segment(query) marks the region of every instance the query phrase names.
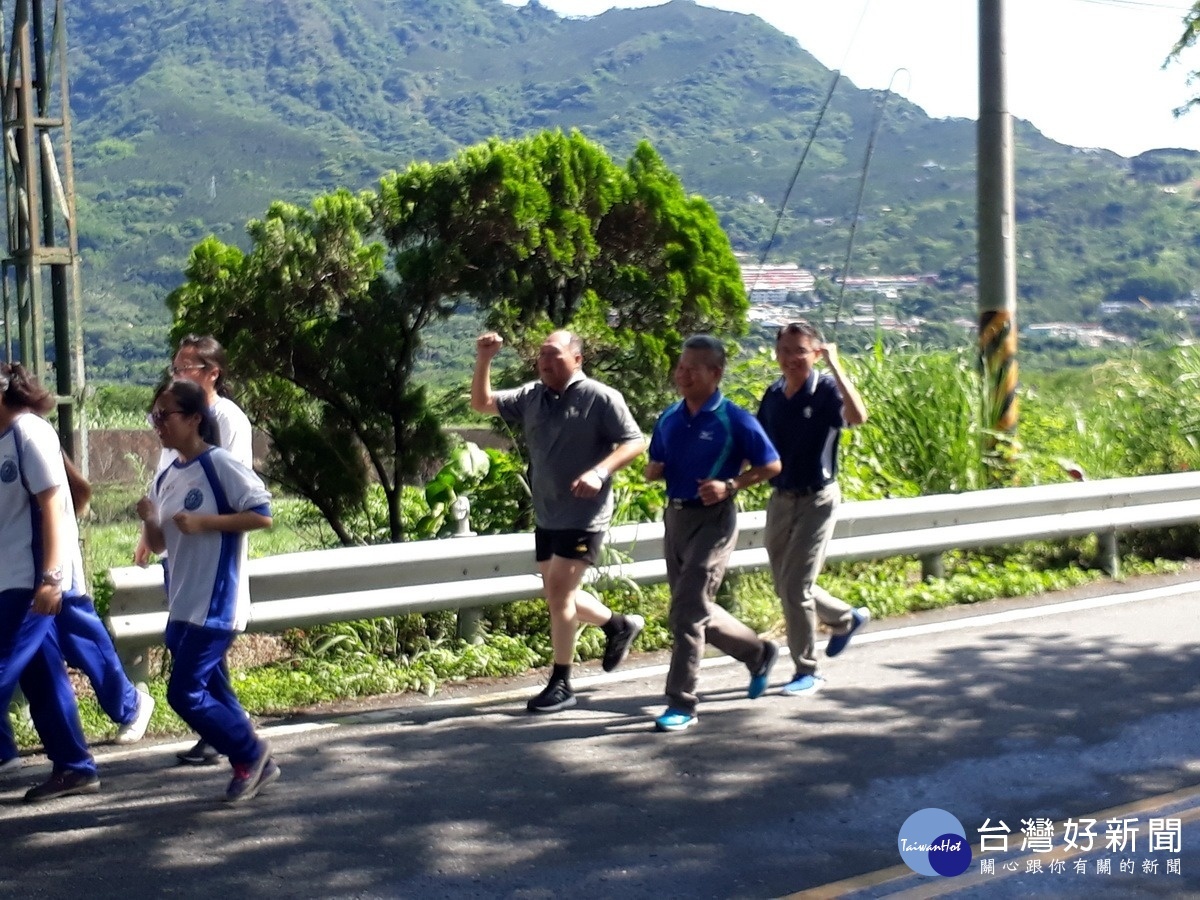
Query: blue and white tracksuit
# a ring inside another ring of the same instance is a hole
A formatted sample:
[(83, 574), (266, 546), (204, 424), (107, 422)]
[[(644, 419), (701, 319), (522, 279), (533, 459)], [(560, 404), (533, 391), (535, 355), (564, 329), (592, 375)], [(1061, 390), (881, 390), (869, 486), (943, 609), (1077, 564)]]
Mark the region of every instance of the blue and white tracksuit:
[(42, 512), (35, 496), (56, 486), (62, 526), (56, 538), (63, 571), (63, 605), (83, 594), (83, 570), (76, 523), (57, 434), (49, 423), (32, 412), (19, 413), (0, 438), (0, 713), (0, 761), (17, 755), (7, 723), (7, 707), (18, 682), (29, 701), (34, 724), (57, 773), (68, 769), (92, 775), (96, 770), (80, 724), (75, 695), (66, 674), (56, 618), (32, 612), (33, 597), (43, 570)]
[(246, 566), (246, 534), (227, 532), (182, 533), (172, 518), (180, 512), (209, 515), (251, 511), (270, 516), (270, 494), (259, 477), (225, 450), (213, 447), (186, 463), (176, 460), (156, 476), (149, 495), (155, 504), (171, 564), (168, 597), (169, 614), (165, 642), (174, 659), (167, 697), (171, 706), (204, 740), (236, 764), (254, 761), (260, 752), (257, 737), (221, 666), (222, 658), (237, 633), (244, 630), (249, 618), (249, 593)]

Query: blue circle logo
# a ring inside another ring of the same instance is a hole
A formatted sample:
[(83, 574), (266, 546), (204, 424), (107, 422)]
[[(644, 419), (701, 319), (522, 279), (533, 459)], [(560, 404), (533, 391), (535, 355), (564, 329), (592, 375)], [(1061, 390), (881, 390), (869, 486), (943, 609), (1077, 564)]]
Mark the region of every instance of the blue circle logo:
[(16, 480), (18, 476), (18, 471), (16, 463), (11, 459), (6, 459), (0, 466), (0, 480), (4, 483), (10, 483)]
[(194, 488), (187, 493), (184, 502), (184, 508), (188, 511), (194, 511), (200, 507), (203, 501), (203, 495), (200, 489)]
[(972, 860), (972, 851), (963, 826), (955, 816), (939, 808), (925, 808), (913, 814), (904, 823), (898, 835), (898, 849), (905, 864), (916, 873), (928, 876), (954, 877), (963, 873), (970, 867)]

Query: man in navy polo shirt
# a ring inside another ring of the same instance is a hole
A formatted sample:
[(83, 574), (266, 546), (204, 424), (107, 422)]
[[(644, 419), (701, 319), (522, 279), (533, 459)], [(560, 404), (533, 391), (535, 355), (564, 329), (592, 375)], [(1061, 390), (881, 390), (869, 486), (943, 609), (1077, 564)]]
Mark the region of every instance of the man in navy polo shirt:
[[(781, 455), (783, 471), (771, 480), (774, 490), (768, 504), (765, 540), (777, 594), (781, 599), (786, 624), (789, 648), (795, 668), (794, 678), (780, 690), (784, 695), (801, 696), (817, 692), (824, 682), (816, 672), (815, 632), (818, 619), (833, 631), (825, 652), (831, 658), (844, 650), (854, 632), (871, 618), (867, 606), (855, 610), (816, 585), (833, 531), (841, 493), (836, 478), (841, 427), (861, 425), (868, 417), (861, 396), (839, 365), (836, 345), (824, 343), (818, 329), (806, 322), (795, 322), (778, 329), (775, 355), (783, 375), (765, 390), (757, 416)], [(829, 371), (820, 374), (813, 365), (819, 355)]]
[(666, 686), (669, 707), (656, 721), (658, 731), (682, 731), (697, 722), (697, 686), (700, 662), (706, 641), (746, 665), (751, 675), (748, 696), (754, 700), (765, 691), (778, 650), (714, 601), (737, 537), (737, 511), (732, 499), (738, 490), (766, 480), (780, 471), (779, 455), (755, 418), (723, 397), (718, 387), (725, 367), (724, 344), (710, 335), (694, 335), (685, 341), (675, 372), (675, 382), (682, 399), (661, 414), (651, 439), (646, 478), (666, 480), (668, 503), (664, 515), (664, 551), (671, 594), (670, 623), (674, 641)]
[(489, 365), (504, 343), (493, 331), (479, 336), (470, 402), (474, 411), (502, 416), (506, 422), (522, 425), (530, 456), (530, 484), (536, 520), (535, 551), (550, 616), (554, 664), (547, 687), (526, 705), (531, 713), (552, 713), (577, 705), (569, 680), (579, 622), (598, 625), (607, 638), (602, 667), (611, 672), (625, 659), (635, 638), (645, 626), (643, 616), (614, 613), (592, 594), (579, 588), (587, 566), (595, 564), (611, 519), (613, 508), (611, 474), (635, 459), (644, 450), (645, 440), (620, 393), (586, 376), (582, 370), (582, 342), (569, 331), (555, 331), (540, 346), (537, 366), (540, 379), (518, 388), (492, 392)]

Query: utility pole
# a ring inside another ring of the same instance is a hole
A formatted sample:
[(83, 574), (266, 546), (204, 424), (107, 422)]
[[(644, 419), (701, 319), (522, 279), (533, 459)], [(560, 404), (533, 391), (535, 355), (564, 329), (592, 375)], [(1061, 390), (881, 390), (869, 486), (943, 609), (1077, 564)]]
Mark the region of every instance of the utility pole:
[[(66, 14), (64, 0), (13, 0), (11, 18), (4, 15), (9, 3), (0, 0), (0, 24), (6, 27), (4, 67), (0, 70), (0, 114), (2, 118), (8, 246), (1, 263), (5, 359), (22, 361), (48, 388), (50, 368), (54, 370), (58, 409), (58, 428), (62, 446), (85, 473), (88, 469), (86, 428), (81, 414), (84, 385), (81, 294), (67, 70)], [(48, 363), (46, 333), (47, 305), (52, 329), (53, 359)]]
[(1018, 421), (1015, 232), (1014, 164), (1012, 119), (1007, 106), (1004, 18), (1004, 0), (979, 0), (979, 114), (977, 132), (978, 347), (987, 403), (985, 423), (999, 433), (1015, 433)]

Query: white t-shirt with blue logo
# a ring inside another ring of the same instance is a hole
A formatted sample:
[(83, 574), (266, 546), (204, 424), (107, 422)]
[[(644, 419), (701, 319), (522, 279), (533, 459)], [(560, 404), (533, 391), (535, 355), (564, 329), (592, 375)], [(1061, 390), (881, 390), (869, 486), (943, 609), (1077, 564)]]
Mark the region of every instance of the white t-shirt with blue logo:
[(58, 561), (63, 569), (63, 593), (68, 595), (85, 593), (85, 582), (77, 525), (58, 436), (53, 426), (35, 413), (25, 412), (16, 416), (9, 428), (0, 435), (0, 590), (33, 590), (40, 582), (43, 569), (43, 540), (40, 508), (34, 495), (55, 486), (59, 487), (57, 501), (60, 507), (60, 530), (58, 536)]
[(247, 555), (245, 533), (213, 532), (185, 535), (176, 527), (173, 517), (181, 511), (205, 515), (250, 511), (270, 515), (270, 495), (259, 476), (222, 448), (211, 448), (187, 463), (173, 462), (155, 478), (149, 495), (155, 505), (171, 563), (168, 596), (169, 619), (226, 631), (244, 631), (249, 620), (250, 600), (245, 562)]

